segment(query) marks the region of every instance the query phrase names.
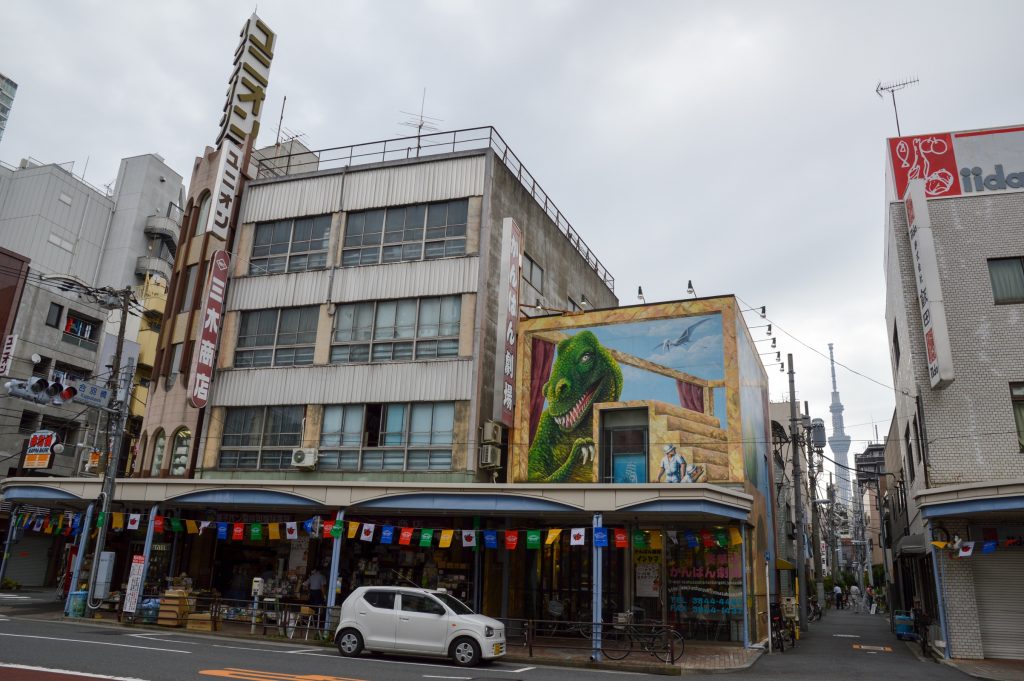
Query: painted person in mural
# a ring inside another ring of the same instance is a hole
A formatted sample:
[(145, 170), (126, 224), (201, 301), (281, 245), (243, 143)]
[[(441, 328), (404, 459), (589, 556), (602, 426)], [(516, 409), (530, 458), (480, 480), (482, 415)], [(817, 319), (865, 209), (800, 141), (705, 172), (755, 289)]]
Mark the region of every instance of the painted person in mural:
[(583, 331), (558, 343), (557, 353), (549, 378), (541, 390), (548, 404), (542, 413), (529, 453), (528, 480), (539, 482), (591, 482), (593, 477), (594, 448), (592, 418), (594, 402), (617, 402), (622, 392), (623, 375), (617, 362), (591, 331)]
[(686, 459), (681, 455), (673, 444), (664, 444), (663, 449), (663, 456), (656, 482), (661, 482), (663, 477), (667, 483), (691, 483), (698, 482), (704, 472), (703, 467), (687, 463)]

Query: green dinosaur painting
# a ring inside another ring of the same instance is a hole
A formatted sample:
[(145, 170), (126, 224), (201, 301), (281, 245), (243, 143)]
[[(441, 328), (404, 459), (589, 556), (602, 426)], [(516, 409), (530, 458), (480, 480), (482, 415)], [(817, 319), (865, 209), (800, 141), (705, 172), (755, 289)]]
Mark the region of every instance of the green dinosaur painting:
[(540, 418), (537, 430), (529, 451), (528, 480), (532, 482), (593, 482), (593, 463), (595, 444), (593, 439), (592, 410), (594, 402), (613, 402), (619, 400), (623, 385), (622, 372), (617, 362), (591, 331), (583, 331), (558, 343), (557, 354), (549, 378), (543, 389), (547, 404)]

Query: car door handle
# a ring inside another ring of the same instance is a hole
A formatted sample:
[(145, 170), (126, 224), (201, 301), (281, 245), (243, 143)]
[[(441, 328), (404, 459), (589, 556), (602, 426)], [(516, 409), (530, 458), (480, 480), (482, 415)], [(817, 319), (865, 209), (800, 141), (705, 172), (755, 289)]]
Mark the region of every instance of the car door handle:
[(367, 614), (365, 611), (361, 611), (357, 613), (359, 614), (357, 615), (364, 616)]
[(400, 620), (404, 621), (408, 621), (411, 619), (408, 617), (399, 617)]

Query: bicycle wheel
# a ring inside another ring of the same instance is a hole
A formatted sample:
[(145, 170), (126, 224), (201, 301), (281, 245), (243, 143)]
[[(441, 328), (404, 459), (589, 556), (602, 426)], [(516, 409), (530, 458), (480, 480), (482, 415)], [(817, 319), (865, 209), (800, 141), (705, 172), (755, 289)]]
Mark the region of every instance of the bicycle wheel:
[(774, 648), (781, 653), (785, 653), (785, 648), (782, 631), (780, 626), (773, 626), (771, 633)]
[(683, 636), (677, 631), (669, 627), (662, 627), (652, 632), (651, 645), (653, 654), (659, 659), (664, 662), (673, 663), (679, 659), (683, 654), (685, 645)]
[(630, 652), (632, 648), (632, 638), (628, 631), (624, 630), (620, 630), (609, 627), (605, 629), (601, 642), (601, 652), (607, 658), (613, 660), (620, 660), (626, 657)]

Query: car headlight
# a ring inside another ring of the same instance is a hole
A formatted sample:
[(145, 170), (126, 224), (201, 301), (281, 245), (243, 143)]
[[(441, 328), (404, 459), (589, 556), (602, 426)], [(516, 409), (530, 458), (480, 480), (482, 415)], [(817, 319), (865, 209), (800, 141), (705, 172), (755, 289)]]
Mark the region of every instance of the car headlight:
[(484, 633), (485, 633), (485, 637), (493, 637), (495, 632), (494, 628), (490, 626), (485, 626)]

